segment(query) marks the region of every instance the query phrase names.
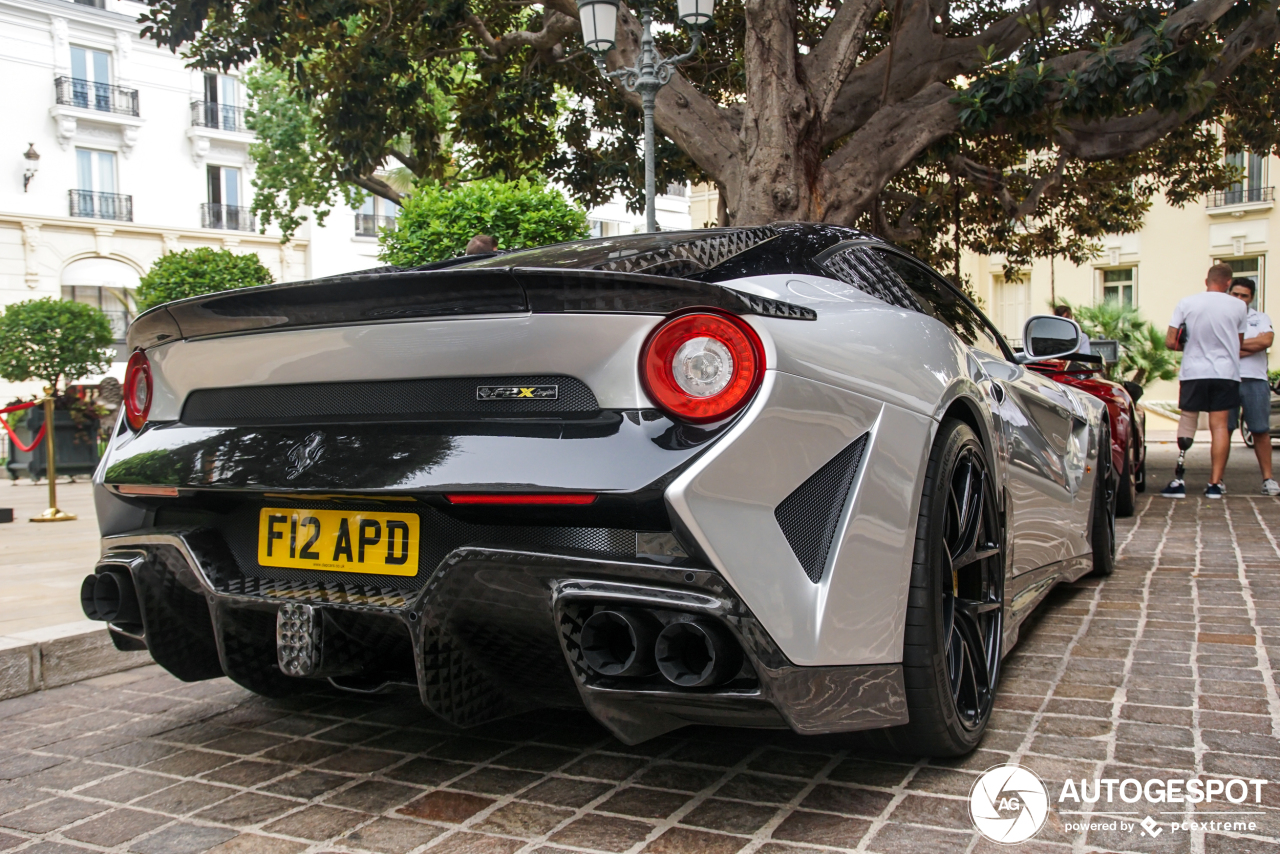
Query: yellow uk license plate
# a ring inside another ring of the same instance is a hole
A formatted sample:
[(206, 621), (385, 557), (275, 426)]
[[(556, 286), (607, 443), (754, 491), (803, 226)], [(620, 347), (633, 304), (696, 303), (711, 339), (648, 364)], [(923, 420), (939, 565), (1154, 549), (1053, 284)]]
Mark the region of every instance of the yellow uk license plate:
[(265, 507), (260, 510), (257, 553), (258, 562), (261, 566), (404, 576), (415, 576), (418, 568), (419, 538), (419, 518), (416, 514), (352, 510), (307, 510)]

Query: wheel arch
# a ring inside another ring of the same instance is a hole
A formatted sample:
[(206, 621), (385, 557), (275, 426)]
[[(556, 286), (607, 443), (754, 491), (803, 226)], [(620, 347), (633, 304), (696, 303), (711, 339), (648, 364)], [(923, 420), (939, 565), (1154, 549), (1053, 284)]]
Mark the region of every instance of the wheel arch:
[[(937, 419), (939, 426), (946, 418), (953, 418), (962, 422), (975, 431), (987, 457), (987, 463), (993, 473), (997, 473), (998, 482), (1002, 482), (998, 476), (999, 469), (998, 462), (997, 443), (992, 435), (993, 427), (990, 419), (983, 416), (981, 404), (971, 396), (962, 390), (947, 403)], [(997, 490), (997, 505), (1002, 517), (1005, 512), (1005, 492), (1002, 488)]]

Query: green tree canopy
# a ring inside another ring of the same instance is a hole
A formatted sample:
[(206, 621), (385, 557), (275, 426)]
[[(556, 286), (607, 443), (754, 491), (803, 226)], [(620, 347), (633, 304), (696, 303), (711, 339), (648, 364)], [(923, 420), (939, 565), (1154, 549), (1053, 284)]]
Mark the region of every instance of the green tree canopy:
[(8, 304), (0, 316), (0, 377), (9, 382), (22, 382), (35, 379), (56, 390), (62, 380), (71, 383), (88, 375), (104, 373), (110, 366), (114, 353), (110, 349), (114, 339), (109, 319), (100, 309), (86, 304), (51, 297)]
[[(1135, 230), (1157, 192), (1177, 205), (1239, 179), (1239, 171), (1223, 165), (1223, 150), (1272, 151), (1280, 137), (1280, 104), (1277, 0), (1145, 0), (1137, 2), (1042, 0), (721, 0), (698, 53), (657, 96), (658, 181), (711, 180), (718, 186), (729, 223), (747, 225), (778, 220), (812, 220), (869, 228), (948, 268), (964, 249), (1005, 252), (1012, 266), (1049, 254), (1084, 262), (1101, 234)], [(287, 72), (298, 96), (309, 106), (335, 176), (368, 188), (378, 169), (396, 161), (421, 178), (440, 178), (463, 153), (478, 175), (545, 175), (590, 205), (623, 191), (634, 204), (641, 188), (639, 98), (601, 75), (582, 48), (575, 0), (515, 3), (498, 0), (294, 0), (151, 0), (143, 31), (161, 44), (184, 48), (198, 67), (227, 68), (254, 60)], [(639, 21), (624, 3), (619, 12), (618, 47), (604, 58), (611, 70), (637, 61)], [(660, 50), (669, 57), (689, 43), (682, 32), (658, 32)], [(674, 0), (656, 3), (659, 20), (674, 20)], [(390, 200), (396, 191), (373, 185)]]
[(216, 250), (206, 246), (164, 254), (141, 279), (136, 295), (139, 310), (144, 311), (155, 306), (178, 299), (231, 289), (271, 283), (273, 279), (270, 272), (253, 253), (237, 254), (229, 250)]
[(306, 219), (300, 208), (307, 206), (313, 210), (318, 224), (322, 225), (330, 210), (342, 200), (354, 208), (364, 196), (356, 184), (338, 180), (333, 152), (325, 146), (311, 106), (300, 97), (286, 74), (263, 64), (255, 67), (245, 77), (251, 105), (246, 115), (247, 125), (258, 137), (250, 146), (250, 154), (255, 163), (253, 211), (264, 227), (276, 221), (286, 238), (291, 236)]
[(500, 249), (510, 250), (566, 241), (589, 236), (585, 212), (565, 199), (558, 190), (526, 180), (505, 182), (490, 179), (461, 184), (453, 187), (425, 186), (403, 200), (403, 207), (394, 230), (383, 230), (381, 259), (390, 264), (407, 267), (461, 255), (471, 238), (482, 233), (494, 236)]

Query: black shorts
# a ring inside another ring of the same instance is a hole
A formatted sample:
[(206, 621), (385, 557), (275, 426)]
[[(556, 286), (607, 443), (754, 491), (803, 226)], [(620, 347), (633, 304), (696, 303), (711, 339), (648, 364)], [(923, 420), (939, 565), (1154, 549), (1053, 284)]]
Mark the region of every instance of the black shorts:
[(1179, 401), (1179, 410), (1196, 412), (1209, 412), (1235, 410), (1240, 407), (1239, 381), (1216, 379), (1195, 379), (1180, 382)]

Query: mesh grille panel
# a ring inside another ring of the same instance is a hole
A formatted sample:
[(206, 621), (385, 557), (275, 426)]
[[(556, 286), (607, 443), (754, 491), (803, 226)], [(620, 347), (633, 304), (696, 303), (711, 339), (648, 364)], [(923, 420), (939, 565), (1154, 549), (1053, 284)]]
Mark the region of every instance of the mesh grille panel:
[(843, 450), (811, 476), (779, 504), (775, 510), (775, 517), (788, 542), (808, 577), (816, 584), (821, 579), (848, 492), (858, 471), (869, 435), (864, 434)]
[(891, 305), (919, 312), (924, 310), (915, 294), (908, 288), (880, 256), (861, 247), (855, 247), (833, 255), (824, 262), (824, 266), (838, 279)]
[[(653, 272), (666, 275), (684, 275), (714, 267), (731, 257), (777, 235), (779, 230), (771, 226), (760, 227), (720, 232), (707, 237), (683, 241), (661, 249), (629, 255), (597, 265), (594, 269), (615, 272)], [(676, 262), (686, 262), (685, 266), (681, 266)]]
[[(319, 383), (196, 390), (187, 396), (181, 421), (192, 426), (255, 425), (357, 419), (436, 417), (443, 415), (515, 415), (531, 413), (595, 413), (599, 406), (591, 390), (582, 381), (566, 376), (509, 376)], [(478, 386), (507, 386), (512, 387), (557, 386), (556, 399), (477, 400)]]

